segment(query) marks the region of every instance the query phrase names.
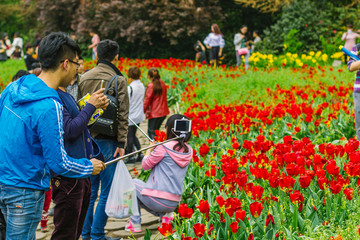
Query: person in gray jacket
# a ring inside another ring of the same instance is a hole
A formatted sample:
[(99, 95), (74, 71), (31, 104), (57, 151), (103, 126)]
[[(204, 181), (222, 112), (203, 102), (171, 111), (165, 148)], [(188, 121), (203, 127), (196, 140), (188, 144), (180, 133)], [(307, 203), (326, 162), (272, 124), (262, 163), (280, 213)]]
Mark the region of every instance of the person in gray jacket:
[[(181, 199), (183, 191), (183, 182), (190, 162), (191, 162), (193, 155), (193, 151), (190, 145), (187, 144), (191, 137), (191, 132), (188, 132), (185, 137), (178, 140), (171, 141), (162, 145), (157, 146), (156, 148), (147, 150), (146, 154), (142, 161), (142, 166), (144, 170), (148, 170), (152, 169), (151, 173), (146, 183), (138, 179), (133, 180), (136, 188), (139, 210), (140, 214), (140, 206), (156, 216), (162, 217), (162, 222), (169, 223), (171, 219), (171, 213), (175, 210)], [(175, 120), (179, 119), (188, 118), (183, 115), (175, 114), (168, 118), (165, 126), (166, 130), (167, 139), (171, 139), (181, 134), (179, 132), (174, 131), (174, 126)], [(129, 222), (125, 228), (126, 231), (137, 232), (141, 232), (141, 215), (137, 216), (131, 216)]]

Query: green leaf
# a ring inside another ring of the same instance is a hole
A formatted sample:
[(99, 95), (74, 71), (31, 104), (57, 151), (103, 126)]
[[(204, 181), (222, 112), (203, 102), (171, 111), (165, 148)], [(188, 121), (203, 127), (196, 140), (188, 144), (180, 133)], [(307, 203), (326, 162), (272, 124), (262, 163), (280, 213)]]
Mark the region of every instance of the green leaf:
[(152, 233), (150, 233), (152, 232), (148, 229), (147, 228), (144, 236), (144, 240), (150, 240), (151, 238)]

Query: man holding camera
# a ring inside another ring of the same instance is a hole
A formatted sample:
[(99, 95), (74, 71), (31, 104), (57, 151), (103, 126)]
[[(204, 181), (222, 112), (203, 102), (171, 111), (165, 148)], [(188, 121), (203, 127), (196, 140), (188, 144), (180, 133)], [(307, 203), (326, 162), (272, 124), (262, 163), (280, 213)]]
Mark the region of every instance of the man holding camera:
[(39, 49), (39, 57), (43, 72), (37, 77), (33, 75), (27, 75), (12, 83), (3, 91), (0, 102), (0, 209), (6, 220), (6, 239), (36, 239), (35, 232), (41, 218), (44, 201), (44, 191), (50, 189), (50, 170), (62, 176), (73, 178), (85, 178), (97, 174), (105, 168), (105, 163), (94, 158), (90, 160), (84, 158), (76, 159), (68, 156), (64, 148), (63, 135), (63, 109), (60, 98), (56, 91), (58, 87), (66, 87), (76, 75), (76, 67), (80, 50), (77, 44), (64, 33), (51, 33), (42, 40)]
[[(111, 86), (118, 102), (117, 112), (117, 116), (114, 121), (117, 121), (117, 127), (115, 136), (106, 135), (104, 131), (99, 131), (99, 126), (96, 132), (94, 126), (90, 131), (96, 142), (99, 146), (104, 156), (106, 162), (107, 162), (118, 156), (123, 156), (125, 152), (124, 150), (127, 136), (128, 126), (129, 100), (127, 90), (127, 82), (116, 66), (118, 58), (119, 45), (114, 41), (106, 39), (101, 41), (97, 46), (97, 50), (98, 62), (96, 67), (86, 73), (80, 78), (78, 90), (78, 98), (80, 99), (88, 93), (91, 94), (101, 88), (104, 82), (104, 88), (115, 75), (119, 76), (115, 85), (114, 81)], [(91, 177), (91, 196), (90, 205), (87, 214), (82, 233), (82, 239), (91, 239), (95, 240), (114, 239), (106, 236), (104, 230), (108, 217), (105, 212), (105, 208), (116, 166), (116, 164), (110, 164), (99, 176)], [(94, 205), (97, 197), (101, 182), (101, 190), (98, 204), (94, 215)]]

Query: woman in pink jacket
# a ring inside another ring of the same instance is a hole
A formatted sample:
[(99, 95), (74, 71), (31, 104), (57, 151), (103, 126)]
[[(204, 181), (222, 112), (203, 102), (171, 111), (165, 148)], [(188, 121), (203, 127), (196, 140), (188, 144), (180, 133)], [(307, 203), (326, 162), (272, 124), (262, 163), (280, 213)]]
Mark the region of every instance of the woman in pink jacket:
[[(185, 137), (178, 140), (172, 141), (148, 150), (142, 161), (142, 166), (144, 170), (148, 170), (152, 169), (151, 173), (146, 183), (138, 179), (134, 179), (134, 183), (136, 187), (139, 210), (140, 214), (140, 206), (149, 212), (156, 216), (162, 217), (162, 222), (169, 223), (171, 219), (171, 213), (175, 210), (181, 199), (183, 191), (183, 183), (188, 167), (193, 155), (191, 146), (186, 143), (191, 137), (191, 132), (188, 132)], [(176, 119), (181, 119), (186, 118), (184, 115), (176, 114), (168, 118), (165, 127), (166, 129), (167, 139), (170, 139), (180, 135), (180, 132), (174, 131), (174, 124)], [(125, 228), (126, 231), (137, 232), (141, 232), (141, 215), (137, 216), (131, 216), (129, 222)]]

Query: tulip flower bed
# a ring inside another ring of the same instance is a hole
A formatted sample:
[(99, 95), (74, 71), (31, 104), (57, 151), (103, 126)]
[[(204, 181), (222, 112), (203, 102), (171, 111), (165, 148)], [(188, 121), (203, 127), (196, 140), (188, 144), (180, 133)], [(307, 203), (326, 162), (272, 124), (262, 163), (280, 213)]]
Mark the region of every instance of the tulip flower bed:
[[(198, 68), (188, 69), (185, 90), (182, 94), (182, 106), (186, 108), (186, 115), (193, 120), (193, 137), (192, 144), (196, 151), (193, 162), (188, 171), (182, 203), (178, 209), (178, 213), (172, 226), (162, 226), (168, 229), (164, 234), (176, 239), (349, 239), (359, 235), (360, 209), (358, 193), (360, 170), (360, 161), (359, 142), (354, 139), (355, 135), (352, 96), (353, 76), (342, 69), (334, 69), (330, 67), (304, 67), (297, 69), (254, 69), (246, 73), (235, 69), (218, 69)], [(176, 83), (181, 86), (181, 76)]]
[[(352, 95), (354, 74), (348, 72), (346, 68), (334, 68), (327, 66), (309, 66), (305, 64), (297, 68), (253, 68), (247, 72), (242, 69), (222, 66), (216, 69), (212, 69), (187, 60), (139, 60), (121, 59), (119, 66), (123, 73), (131, 66), (139, 66), (143, 71), (142, 81), (146, 83), (146, 70), (151, 67), (159, 67), (161, 77), (168, 85), (168, 98), (173, 109), (183, 113), (192, 119), (193, 136), (190, 144), (195, 149), (193, 160), (188, 170), (184, 185), (184, 193), (174, 220), (170, 225), (164, 224), (159, 229), (160, 233), (170, 239), (304, 239), (359, 239), (360, 209), (359, 189), (360, 181), (360, 160), (359, 143), (355, 138), (354, 116)], [(93, 66), (94, 62), (89, 62), (86, 67)], [(143, 172), (139, 175), (144, 178), (147, 174)]]

